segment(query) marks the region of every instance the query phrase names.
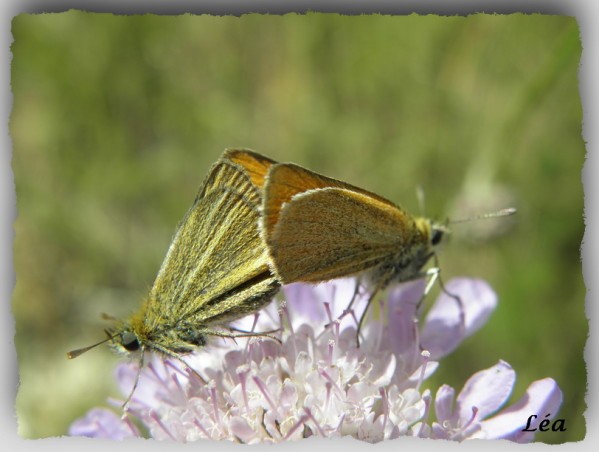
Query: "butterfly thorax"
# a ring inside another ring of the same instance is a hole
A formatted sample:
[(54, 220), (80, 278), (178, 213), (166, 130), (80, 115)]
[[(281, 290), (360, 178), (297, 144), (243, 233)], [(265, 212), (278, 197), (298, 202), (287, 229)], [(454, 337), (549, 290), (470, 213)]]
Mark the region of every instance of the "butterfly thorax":
[(428, 218), (414, 218), (412, 224), (404, 231), (404, 235), (401, 246), (393, 253), (388, 256), (375, 267), (371, 271), (369, 276), (372, 282), (380, 288), (383, 288), (393, 281), (398, 282), (403, 282), (416, 279), (423, 276), (423, 268), (434, 254), (434, 248), (441, 241), (442, 235), (444, 230), (442, 226), (434, 224)]

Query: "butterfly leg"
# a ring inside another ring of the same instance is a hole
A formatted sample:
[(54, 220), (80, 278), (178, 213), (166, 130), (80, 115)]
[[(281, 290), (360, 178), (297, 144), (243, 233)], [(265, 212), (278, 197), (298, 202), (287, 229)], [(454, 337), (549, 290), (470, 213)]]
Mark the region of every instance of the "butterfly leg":
[(429, 269), (424, 272), (417, 275), (414, 279), (424, 278), (427, 280), (426, 285), (424, 291), (417, 304), (416, 311), (417, 316), (425, 299), (430, 292), (436, 281), (440, 279), (440, 267), (434, 267)]
[(226, 328), (232, 331), (252, 336), (264, 336), (282, 331), (282, 328), (279, 328), (267, 331), (257, 333), (257, 332), (252, 331), (248, 331), (236, 328), (231, 326), (227, 326)]
[(419, 312), (426, 296), (429, 294), (434, 284), (438, 281), (441, 291), (451, 298), (457, 303), (459, 310), (460, 322), (462, 333), (465, 331), (465, 308), (462, 299), (457, 295), (452, 293), (447, 290), (441, 276), (440, 268), (438, 266), (431, 268), (418, 276), (428, 279), (424, 292), (417, 305), (416, 312)]
[(347, 315), (351, 314), (355, 318), (353, 315), (352, 306), (356, 299), (359, 292), (360, 286), (360, 278), (356, 278), (356, 282), (353, 294), (348, 305), (339, 316), (337, 319), (333, 319), (325, 325), (325, 330), (331, 327), (335, 322), (340, 320)]
[(459, 310), (460, 324), (460, 329), (462, 334), (465, 334), (466, 327), (465, 320), (465, 307), (463, 301), (460, 296), (452, 293), (447, 290), (441, 278), (439, 276), (439, 284), (443, 292), (448, 296), (455, 300), (458, 305)]
[(372, 292), (367, 302), (367, 304), (360, 318), (357, 326), (356, 339), (358, 349), (360, 345), (360, 338), (362, 326), (363, 324), (369, 308), (371, 304), (378, 292), (384, 288), (387, 284), (379, 283)]
[(126, 416), (128, 409), (129, 404), (136, 389), (138, 385), (140, 377), (141, 372), (143, 368), (144, 362), (144, 358), (145, 352), (143, 348), (142, 348), (139, 362), (139, 366), (134, 382), (133, 386), (127, 398), (122, 406), (123, 410), (123, 416)]
[[(281, 344), (283, 342), (279, 338), (275, 337), (270, 334), (272, 332), (264, 332), (266, 333), (258, 332), (246, 332), (248, 333), (242, 332), (237, 334), (233, 334), (215, 330), (206, 330), (203, 334), (233, 339), (237, 338), (258, 337), (265, 337), (273, 340)], [(277, 332), (281, 330), (276, 330), (273, 332)]]
[(343, 315), (344, 314), (350, 311), (353, 304), (354, 303), (359, 292), (360, 286), (360, 278), (356, 278), (356, 282), (354, 292), (350, 301), (350, 302), (345, 310), (344, 311)]

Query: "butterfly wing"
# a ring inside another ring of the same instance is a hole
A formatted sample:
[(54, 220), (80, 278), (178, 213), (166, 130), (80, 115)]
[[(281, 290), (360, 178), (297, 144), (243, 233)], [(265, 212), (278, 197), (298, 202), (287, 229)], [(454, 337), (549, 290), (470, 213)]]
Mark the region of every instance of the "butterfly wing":
[(384, 198), (366, 190), (351, 185), (339, 180), (315, 173), (295, 164), (273, 164), (268, 171), (264, 192), (264, 204), (262, 223), (263, 232), (267, 237), (271, 235), (280, 215), (282, 207), (291, 200), (294, 196), (314, 189), (334, 187), (361, 194), (393, 209), (397, 209), (396, 205)]
[[(256, 310), (269, 301), (279, 288), (279, 283), (270, 270), (269, 258), (258, 231), (260, 205), (262, 198), (259, 181), (264, 179), (265, 172), (273, 162), (257, 154), (241, 150), (228, 150), (212, 168), (192, 206), (181, 223), (174, 237), (152, 288), (145, 315), (149, 327), (163, 325), (174, 325), (182, 321), (200, 326), (234, 319)], [(251, 170), (245, 172), (245, 165)]]
[(316, 282), (356, 274), (375, 267), (385, 260), (393, 260), (397, 254), (409, 254), (412, 243), (424, 240), (412, 217), (386, 199), (345, 183), (316, 174), (295, 165), (279, 164), (272, 167), (268, 174), (265, 192), (265, 206), (263, 232), (277, 275), (284, 284), (297, 281)]
[(223, 155), (223, 159), (235, 164), (250, 177), (252, 184), (258, 188), (261, 192), (265, 183), (266, 175), (271, 166), (277, 163), (275, 161), (248, 149), (227, 149)]

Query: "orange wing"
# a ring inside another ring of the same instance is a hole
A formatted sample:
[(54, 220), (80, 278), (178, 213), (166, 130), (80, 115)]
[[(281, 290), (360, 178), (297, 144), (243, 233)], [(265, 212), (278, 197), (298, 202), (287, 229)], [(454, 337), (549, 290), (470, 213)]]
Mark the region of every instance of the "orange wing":
[(413, 218), (391, 202), (377, 195), (334, 179), (316, 174), (295, 165), (279, 164), (272, 167), (267, 177), (265, 192), (262, 233), (268, 246), (276, 272), (284, 284), (296, 281), (316, 282), (351, 275), (370, 269), (400, 253), (410, 253), (411, 245), (421, 237)]
[(276, 164), (271, 167), (266, 178), (266, 185), (264, 190), (263, 232), (267, 238), (272, 234), (274, 228), (278, 221), (281, 210), (284, 204), (288, 202), (296, 195), (314, 189), (335, 187), (362, 194), (392, 208), (397, 209), (396, 205), (382, 197), (339, 180), (321, 175), (294, 164)]
[(224, 153), (222, 158), (227, 159), (240, 166), (245, 170), (250, 177), (251, 181), (257, 188), (262, 189), (264, 186), (267, 172), (272, 165), (277, 163), (275, 161), (248, 149), (227, 149)]

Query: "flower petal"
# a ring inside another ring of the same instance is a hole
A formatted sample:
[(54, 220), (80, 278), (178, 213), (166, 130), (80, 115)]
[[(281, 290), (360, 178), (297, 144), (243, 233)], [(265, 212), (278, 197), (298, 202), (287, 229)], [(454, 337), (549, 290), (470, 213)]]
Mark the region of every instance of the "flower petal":
[(390, 345), (395, 354), (399, 356), (403, 354), (407, 351), (418, 354), (420, 353), (420, 348), (417, 342), (416, 321), (417, 309), (420, 301), (424, 293), (425, 283), (423, 279), (399, 285), (389, 293), (388, 302), (388, 332)]
[(438, 390), (436, 394), (435, 401), (435, 412), (437, 420), (441, 423), (446, 420), (451, 419), (453, 415), (454, 404), (455, 394), (455, 389), (448, 385), (444, 384)]
[(100, 438), (120, 440), (131, 437), (138, 437), (139, 433), (135, 427), (130, 423), (122, 419), (113, 412), (107, 409), (101, 408), (96, 408), (91, 410), (83, 417), (73, 422), (70, 427), (69, 432), (70, 436), (82, 436), (94, 438)]
[[(464, 338), (473, 334), (486, 322), (497, 304), (497, 297), (495, 293), (485, 281), (475, 279), (458, 278), (450, 280), (446, 287), (446, 291), (442, 292), (426, 316), (424, 327), (421, 334), (421, 345), (430, 352), (433, 359), (437, 359), (452, 352)], [(457, 296), (459, 300), (449, 295), (450, 294)]]
[(229, 426), (231, 434), (238, 438), (245, 443), (249, 443), (253, 438), (256, 434), (253, 428), (248, 424), (247, 420), (242, 417), (238, 416), (232, 416), (229, 422)]
[(315, 286), (302, 283), (294, 283), (283, 287), (286, 303), (291, 313), (294, 323), (297, 320), (304, 320), (308, 323), (324, 320), (324, 312), (320, 303), (316, 302)]
[(507, 362), (500, 360), (495, 366), (478, 372), (469, 378), (457, 398), (457, 407), (456, 411), (461, 419), (466, 420), (471, 419), (473, 407), (477, 409), (476, 418), (483, 419), (498, 410), (507, 400), (512, 390), (516, 376), (515, 372)]
[(518, 442), (530, 442), (534, 436), (534, 432), (521, 431), (527, 426), (527, 421), (532, 414), (536, 416), (531, 422), (527, 430), (538, 430), (539, 423), (545, 419), (554, 419), (563, 401), (562, 391), (554, 380), (550, 378), (534, 381), (528, 388), (524, 396), (517, 402), (506, 409), (496, 416), (482, 422), (482, 430), (480, 437), (492, 439), (508, 439)]

